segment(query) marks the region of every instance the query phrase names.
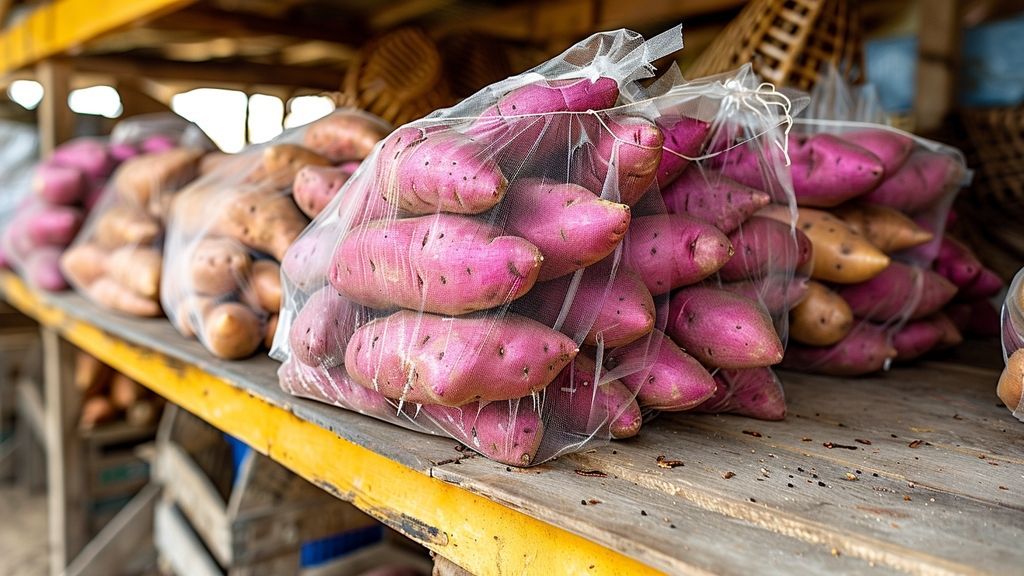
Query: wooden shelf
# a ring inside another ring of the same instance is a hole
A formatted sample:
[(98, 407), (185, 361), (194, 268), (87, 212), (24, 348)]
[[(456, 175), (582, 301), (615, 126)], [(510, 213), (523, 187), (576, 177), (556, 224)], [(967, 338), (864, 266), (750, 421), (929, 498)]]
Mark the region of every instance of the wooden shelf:
[[(617, 443), (521, 471), (457, 451), (454, 440), (422, 435), (345, 411), (288, 396), (277, 388), (276, 364), (266, 357), (228, 364), (210, 357), (197, 343), (181, 338), (166, 321), (127, 319), (102, 311), (77, 295), (38, 295), (9, 273), (0, 274), (0, 289), (8, 302), (58, 332), (67, 340), (334, 494), (475, 573), (536, 573), (634, 574), (655, 571), (671, 573), (791, 573), (799, 571), (846, 573), (899, 571), (952, 574), (1011, 573), (1019, 564), (1019, 543), (1024, 536), (1021, 499), (1024, 441), (1019, 426), (994, 397), (995, 370), (952, 366), (897, 370), (884, 377), (848, 380), (784, 374), (791, 413), (785, 422), (771, 423), (724, 416), (663, 416), (644, 428), (639, 441)], [(668, 469), (657, 466), (658, 456), (684, 461), (684, 466)]]

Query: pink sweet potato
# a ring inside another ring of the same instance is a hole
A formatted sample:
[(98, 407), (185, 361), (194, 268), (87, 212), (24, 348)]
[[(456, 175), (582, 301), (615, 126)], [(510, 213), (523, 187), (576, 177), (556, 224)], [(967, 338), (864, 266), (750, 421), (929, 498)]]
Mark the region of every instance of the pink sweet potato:
[(783, 386), (771, 368), (762, 367), (742, 370), (721, 370), (717, 372), (714, 379), (718, 387), (713, 396), (696, 408), (694, 412), (711, 413), (732, 413), (753, 418), (772, 421), (783, 420), (786, 414), (786, 406)]
[(552, 403), (552, 411), (560, 418), (564, 418), (567, 431), (584, 437), (592, 435), (621, 439), (632, 437), (638, 433), (642, 422), (642, 415), (633, 394), (620, 380), (611, 380), (597, 384), (597, 379), (600, 375), (593, 360), (583, 355), (578, 355), (572, 364), (564, 369), (561, 375), (548, 388), (545, 401)]
[[(861, 147), (829, 134), (816, 134), (812, 136), (800, 135), (790, 135), (789, 150), (793, 188), (798, 205), (812, 207), (833, 207), (867, 192), (877, 186), (884, 174), (882, 162), (878, 157)], [(734, 150), (713, 161), (725, 175), (754, 188), (763, 188), (765, 178), (760, 160), (764, 154), (747, 144)]]
[(662, 189), (662, 194), (668, 213), (687, 214), (712, 224), (726, 234), (732, 232), (756, 212), (770, 202), (770, 196), (764, 192), (751, 188), (719, 174), (703, 174), (699, 169), (690, 169)]
[(969, 284), (960, 288), (957, 295), (958, 300), (968, 301), (991, 298), (998, 294), (1003, 289), (1004, 284), (1000, 276), (996, 272), (984, 267), (975, 279)]
[(401, 307), (443, 314), (461, 314), (495, 307), (512, 301), (529, 291), (536, 280), (542, 261), (542, 255), (533, 244), (519, 237), (501, 235), (498, 229), (483, 222), (464, 216), (441, 213), (431, 216), (368, 223), (350, 230), (337, 248), (328, 271), (328, 279), (340, 293), (360, 304), (375, 308)]
[(33, 190), (37, 196), (51, 204), (64, 205), (73, 205), (83, 201), (87, 188), (83, 172), (78, 168), (48, 163), (43, 163), (37, 167), (33, 182)]
[(75, 237), (81, 227), (83, 220), (82, 212), (76, 208), (68, 206), (50, 205), (40, 205), (37, 210), (26, 216), (27, 220), (25, 224), (29, 240), (37, 246), (47, 245), (62, 247), (69, 245)]
[(647, 193), (655, 179), (662, 152), (663, 135), (654, 123), (644, 118), (628, 116), (606, 116), (593, 135), (594, 141), (579, 147), (571, 162), (573, 170), (573, 181), (610, 200), (632, 205)]
[(562, 323), (558, 328), (563, 333), (590, 345), (596, 345), (599, 341), (610, 348), (630, 343), (650, 333), (654, 326), (655, 314), (655, 305), (652, 297), (642, 281), (633, 273), (620, 269), (613, 280), (606, 268), (600, 266), (585, 272), (574, 292), (570, 294), (572, 277), (567, 276), (551, 281), (539, 284), (517, 304), (516, 309), (547, 326), (555, 326), (566, 302), (570, 302)]
[(565, 336), (539, 323), (517, 315), (499, 317), (453, 318), (403, 310), (366, 324), (356, 330), (347, 346), (345, 364), (351, 376), (362, 385), (376, 390), (388, 397), (412, 402), (458, 406), (474, 401), (504, 400), (526, 396), (547, 386), (576, 355), (576, 344)]
[(751, 368), (776, 364), (782, 360), (783, 347), (770, 318), (762, 307), (755, 302), (740, 295), (710, 287), (692, 286), (679, 290), (671, 300), (666, 331), (676, 343), (706, 366), (730, 369)]
[(660, 163), (657, 171), (657, 180), (659, 187), (663, 189), (685, 171), (690, 162), (689, 158), (694, 157), (699, 154), (710, 130), (710, 124), (693, 118), (683, 117), (661, 116), (656, 122), (664, 136), (663, 150)]
[(379, 152), (375, 182), (379, 193), (393, 206), (414, 214), (433, 214), (439, 211), (466, 214), (481, 213), (495, 206), (503, 197), (508, 183), (484, 145), (452, 130), (430, 130), (407, 125), (390, 135)]
[(934, 205), (947, 194), (951, 186), (956, 186), (963, 177), (963, 168), (956, 158), (947, 154), (918, 149), (912, 153), (904, 164), (895, 172), (888, 175), (875, 189), (864, 195), (863, 200), (869, 203), (888, 206), (909, 214), (920, 212)]
[(720, 288), (727, 291), (742, 295), (762, 305), (772, 317), (778, 316), (787, 312), (800, 303), (808, 293), (808, 279), (801, 277), (794, 277), (790, 278), (786, 275), (775, 275), (762, 279), (723, 283)]
[(427, 416), (446, 433), (483, 455), (500, 463), (513, 466), (527, 466), (536, 460), (545, 431), (544, 423), (531, 398), (503, 402), (475, 403), (460, 407), (426, 405), (422, 407)]
[(714, 394), (716, 386), (712, 377), (697, 360), (680, 349), (668, 336), (656, 331), (650, 339), (644, 339), (613, 350), (606, 356), (605, 365), (609, 370), (630, 371), (618, 379), (636, 396), (637, 402), (641, 408), (649, 408), (664, 411), (679, 411), (688, 410), (707, 400)]
[(957, 240), (947, 235), (942, 238), (938, 254), (934, 264), (934, 270), (958, 287), (965, 287), (974, 282), (981, 273), (983, 266), (974, 253), (966, 246)]
[(279, 384), (284, 391), (290, 394), (338, 406), (377, 418), (386, 418), (396, 416), (399, 410), (385, 397), (372, 389), (361, 386), (352, 380), (342, 364), (328, 369), (311, 367), (289, 359), (278, 370)]
[(914, 139), (897, 131), (881, 128), (866, 128), (842, 133), (840, 137), (861, 147), (871, 152), (882, 161), (885, 174), (890, 175), (896, 172), (904, 163), (915, 146)]
[(883, 322), (893, 321), (904, 317), (915, 319), (927, 316), (937, 311), (947, 304), (956, 294), (956, 287), (944, 278), (932, 271), (894, 261), (883, 272), (863, 283), (843, 286), (838, 289), (840, 294), (849, 304), (854, 314), (858, 317)]
[(618, 87), (615, 79), (600, 77), (593, 81), (585, 78), (550, 81), (542, 81), (520, 87), (511, 91), (500, 98), (495, 107), (478, 120), (478, 124), (492, 121), (487, 119), (512, 117), (526, 115), (548, 114), (555, 112), (584, 112), (588, 110), (601, 110), (611, 107), (618, 97)]
[(55, 149), (52, 155), (51, 160), (54, 164), (76, 168), (82, 171), (88, 178), (96, 180), (105, 180), (116, 166), (114, 160), (105, 144), (97, 140), (85, 138), (80, 138), (63, 144)]
[(503, 207), (507, 214), (506, 232), (523, 237), (538, 247), (544, 258), (538, 277), (539, 282), (559, 277), (602, 260), (614, 250), (622, 240), (630, 223), (630, 210), (628, 206), (601, 199), (583, 187), (573, 184), (561, 184), (542, 179), (523, 178), (510, 185)]
[(305, 146), (327, 158), (333, 163), (338, 163), (355, 160), (362, 160), (368, 156), (377, 142), (385, 137), (389, 131), (385, 123), (381, 121), (362, 114), (334, 113), (314, 122), (307, 127), (304, 137)]
[(737, 281), (763, 278), (770, 274), (784, 274), (791, 273), (806, 264), (812, 256), (812, 248), (810, 240), (801, 230), (770, 218), (755, 216), (729, 235), (729, 240), (733, 247), (735, 254), (722, 267), (718, 272), (724, 281)]
[(883, 369), (891, 359), (896, 357), (897, 351), (890, 343), (884, 328), (866, 323), (862, 323), (837, 344), (825, 347), (812, 347), (790, 342), (781, 367), (802, 371), (837, 376), (853, 376), (871, 373)]
[(60, 248), (46, 247), (34, 249), (28, 256), (24, 265), (24, 274), (29, 283), (36, 288), (48, 291), (61, 291), (68, 287), (61, 272), (59, 264), (61, 253)]
[(340, 295), (330, 286), (325, 286), (310, 297), (292, 321), (289, 336), (290, 350), (299, 361), (308, 366), (324, 368), (332, 368), (343, 363), (348, 342), (353, 332), (359, 323), (361, 314), (360, 307)]
[(733, 256), (733, 249), (727, 237), (715, 227), (688, 216), (676, 214), (672, 215), (657, 215), (634, 218), (626, 237), (623, 255), (625, 266), (637, 273), (654, 296), (666, 293), (675, 288), (699, 282), (719, 270)]
[(329, 227), (317, 228), (311, 226), (289, 247), (281, 263), (283, 277), (300, 289), (309, 291), (321, 285), (335, 249), (338, 239)]
[(125, 143), (110, 144), (109, 151), (110, 155), (116, 162), (120, 163), (139, 155), (140, 151), (133, 145)]
[(293, 195), (296, 203), (307, 217), (314, 218), (326, 207), (349, 178), (353, 172), (343, 168), (326, 166), (308, 165), (300, 169), (296, 176), (293, 186)]

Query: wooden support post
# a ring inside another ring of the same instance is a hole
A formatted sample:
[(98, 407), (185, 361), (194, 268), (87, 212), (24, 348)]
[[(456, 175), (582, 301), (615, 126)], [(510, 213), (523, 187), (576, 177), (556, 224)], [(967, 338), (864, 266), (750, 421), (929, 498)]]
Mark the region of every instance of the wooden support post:
[(913, 111), (916, 131), (926, 134), (938, 130), (956, 103), (957, 72), (960, 52), (962, 2), (958, 0), (930, 0), (919, 4), (920, 12), (918, 42), (918, 57), (916, 77), (916, 92)]
[(69, 561), (81, 550), (86, 541), (83, 479), (81, 446), (77, 436), (77, 421), (80, 405), (78, 391), (73, 384), (74, 349), (55, 329), (46, 327), (42, 332), (44, 365), (45, 415), (48, 492), (48, 512), (50, 543), (50, 573), (56, 575), (62, 574)]
[(43, 156), (50, 154), (56, 146), (70, 139), (74, 132), (74, 117), (68, 105), (68, 95), (70, 91), (70, 66), (66, 61), (44, 60), (37, 65), (37, 79), (43, 86), (44, 94), (38, 108), (38, 122), (40, 137), (40, 151)]

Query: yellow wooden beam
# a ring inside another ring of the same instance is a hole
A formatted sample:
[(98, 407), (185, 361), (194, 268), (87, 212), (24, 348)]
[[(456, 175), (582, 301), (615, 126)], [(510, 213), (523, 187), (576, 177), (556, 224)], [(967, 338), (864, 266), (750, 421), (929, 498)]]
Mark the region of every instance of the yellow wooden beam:
[(200, 369), (109, 334), (46, 303), (11, 273), (0, 272), (0, 291), (13, 306), (56, 330), (78, 347), (280, 463), (319, 486), (354, 505), (475, 574), (581, 574), (594, 575), (653, 574), (657, 571), (621, 554), (552, 525), (417, 471), (351, 442)]
[(0, 32), (0, 75), (14, 71), (54, 55), (79, 52), (84, 44), (101, 36), (133, 24), (179, 9), (195, 2), (195, 0), (55, 0), (38, 8), (20, 22)]

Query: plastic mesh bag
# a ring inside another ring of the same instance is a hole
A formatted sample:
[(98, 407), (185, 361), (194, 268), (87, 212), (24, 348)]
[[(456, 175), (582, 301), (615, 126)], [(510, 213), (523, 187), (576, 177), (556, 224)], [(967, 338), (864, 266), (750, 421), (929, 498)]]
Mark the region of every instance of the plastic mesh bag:
[(791, 339), (784, 365), (792, 369), (846, 376), (864, 374), (887, 368), (892, 360), (911, 360), (931, 350), (960, 342), (958, 327), (940, 311), (954, 300), (959, 285), (943, 268), (951, 241), (943, 237), (948, 214), (956, 192), (971, 179), (959, 150), (889, 127), (870, 87), (850, 89), (833, 69), (816, 87), (810, 107), (795, 122), (790, 141), (794, 190), (799, 207), (798, 223), (815, 247), (809, 296), (791, 312)]
[(309, 125), (286, 132), (268, 144), (251, 147), (236, 155), (212, 155), (200, 168), (201, 176), (174, 197), (167, 226), (159, 298), (167, 315), (182, 334), (197, 337), (207, 349), (220, 358), (237, 359), (249, 356), (273, 336), (281, 298), (279, 263), (289, 245), (351, 175), (376, 142), (390, 130), (384, 122), (363, 112), (345, 109), (337, 111)]
[(4, 231), (17, 212), (20, 206), (31, 193), (33, 172), (38, 159), (38, 142), (37, 131), (34, 126), (10, 121), (0, 121), (0, 268), (11, 268), (12, 265), (4, 250)]
[(73, 243), (60, 257), (61, 270), (72, 287), (100, 305), (119, 312), (139, 316), (157, 316), (161, 314), (159, 295), (164, 227), (173, 195), (198, 176), (203, 157), (213, 145), (199, 129), (182, 118), (168, 114), (139, 117), (117, 125), (112, 133), (110, 151), (123, 161), (113, 173), (96, 205)]
[[(681, 208), (669, 214), (660, 191), (692, 163), (704, 167), (703, 150), (712, 146), (704, 171), (711, 185), (718, 181), (710, 161), (722, 164), (735, 145), (744, 144), (783, 206), (790, 200), (782, 136), (789, 110), (748, 72), (684, 84), (676, 71), (645, 88), (637, 82), (654, 76), (653, 61), (683, 47), (679, 28), (649, 40), (627, 30), (593, 35), (542, 66), (487, 87), (459, 104), (403, 126), (386, 138), (287, 252), (282, 263), (284, 299), (271, 356), (283, 362), (279, 375), (283, 390), (427, 432), (452, 436), (488, 458), (516, 466), (532, 465), (595, 443), (637, 435), (643, 420), (643, 411), (690, 410), (710, 399), (718, 388), (709, 370), (765, 367), (781, 360), (784, 340), (758, 298), (776, 282), (784, 294), (794, 279), (796, 235), (791, 221), (761, 270), (739, 268), (734, 279), (750, 281), (749, 297), (721, 289), (716, 273), (734, 256), (734, 247), (709, 208), (701, 220)], [(670, 335), (689, 336), (692, 331), (711, 340), (684, 352)], [(746, 214), (732, 216), (732, 232), (745, 227)], [(776, 315), (784, 332), (785, 310)]]
[(999, 380), (997, 390), (999, 398), (1018, 420), (1024, 421), (1024, 270), (1018, 272), (1011, 283), (1002, 308), (1001, 319), (1001, 338), (1005, 367)]

